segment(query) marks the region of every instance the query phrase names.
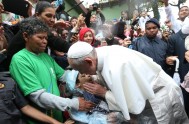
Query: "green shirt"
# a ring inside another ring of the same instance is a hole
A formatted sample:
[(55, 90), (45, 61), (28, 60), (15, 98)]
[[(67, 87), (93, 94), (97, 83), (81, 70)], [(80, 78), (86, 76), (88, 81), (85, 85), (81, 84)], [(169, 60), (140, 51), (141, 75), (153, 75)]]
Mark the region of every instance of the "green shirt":
[[(26, 49), (23, 49), (14, 55), (11, 62), (10, 67), (10, 72), (12, 76), (18, 84), (19, 87), (25, 96), (29, 95), (31, 93), (41, 89), (45, 89), (46, 91), (47, 92), (55, 95), (60, 96), (60, 94), (57, 83), (57, 79), (58, 79), (63, 75), (64, 71), (49, 55), (45, 53), (35, 54), (31, 52)], [(35, 105), (36, 108), (47, 114), (60, 121), (62, 121), (62, 112), (60, 111), (54, 110), (50, 110), (48, 111), (43, 109), (38, 106)]]

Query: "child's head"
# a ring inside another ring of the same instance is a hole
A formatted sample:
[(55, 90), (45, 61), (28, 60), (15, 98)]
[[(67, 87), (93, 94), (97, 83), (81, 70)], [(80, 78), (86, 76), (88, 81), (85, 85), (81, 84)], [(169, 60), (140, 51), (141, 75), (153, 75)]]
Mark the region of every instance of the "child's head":
[(83, 84), (87, 82), (91, 82), (92, 80), (92, 79), (91, 75), (85, 74), (80, 74), (79, 72), (76, 82), (76, 86), (79, 88), (83, 89)]
[(83, 84), (87, 82), (91, 82), (92, 80), (92, 76), (90, 75), (85, 74), (81, 74), (77, 71), (73, 70), (67, 70), (65, 73), (66, 76), (65, 77), (66, 86), (68, 90), (72, 92), (76, 87), (82, 89), (83, 89)]

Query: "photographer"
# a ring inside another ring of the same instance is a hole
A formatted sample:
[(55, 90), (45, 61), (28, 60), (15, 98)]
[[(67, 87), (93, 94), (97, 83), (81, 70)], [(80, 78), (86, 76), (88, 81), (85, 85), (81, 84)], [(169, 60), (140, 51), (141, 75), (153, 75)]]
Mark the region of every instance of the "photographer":
[(96, 34), (98, 30), (98, 27), (104, 23), (105, 22), (105, 18), (103, 14), (101, 13), (101, 9), (100, 9), (98, 4), (96, 3), (95, 3), (91, 5), (90, 4), (88, 12), (85, 17), (87, 18), (85, 18), (85, 22), (87, 26), (88, 27), (89, 27), (95, 30)]

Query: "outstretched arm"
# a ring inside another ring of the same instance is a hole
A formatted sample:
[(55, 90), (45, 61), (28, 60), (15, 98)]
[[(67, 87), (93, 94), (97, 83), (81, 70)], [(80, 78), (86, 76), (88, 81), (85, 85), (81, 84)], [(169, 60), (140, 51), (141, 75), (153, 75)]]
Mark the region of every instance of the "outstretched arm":
[(161, 0), (164, 2), (165, 6), (165, 10), (167, 18), (167, 19), (171, 21), (172, 25), (172, 27), (171, 27), (174, 32), (176, 33), (181, 29), (181, 25), (179, 24), (177, 20), (174, 16), (172, 12), (171, 8), (168, 3), (168, 0)]
[(41, 107), (46, 108), (50, 108), (57, 109), (63, 111), (70, 108), (74, 108), (74, 109), (83, 111), (87, 111), (94, 107), (94, 104), (90, 103), (92, 102), (86, 101), (82, 98), (73, 98), (75, 99), (64, 98), (54, 95), (50, 93), (45, 92), (45, 90), (43, 89), (36, 91), (30, 94), (29, 96), (32, 101)]
[(60, 122), (59, 122), (56, 120), (48, 116), (41, 112), (29, 105), (27, 105), (22, 108), (21, 109), (22, 112), (30, 117), (31, 117), (35, 119), (46, 123), (53, 124), (64, 124)]

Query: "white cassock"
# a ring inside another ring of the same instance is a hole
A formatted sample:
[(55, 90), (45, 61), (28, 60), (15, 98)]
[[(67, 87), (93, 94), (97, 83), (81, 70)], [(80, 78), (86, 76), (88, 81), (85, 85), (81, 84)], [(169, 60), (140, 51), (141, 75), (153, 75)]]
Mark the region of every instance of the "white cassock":
[[(125, 118), (125, 119), (130, 120), (130, 116), (129, 113), (136, 114), (140, 114), (143, 110), (145, 106), (146, 102), (147, 99), (153, 101), (155, 96), (153, 89), (158, 83), (162, 77), (166, 78), (165, 83), (168, 82), (168, 84), (170, 83), (174, 83), (174, 81), (166, 74), (164, 72), (161, 67), (157, 64), (150, 58), (136, 51), (131, 50), (124, 47), (116, 46), (109, 46), (96, 48), (97, 53), (98, 63), (97, 71), (99, 71), (100, 72), (111, 91), (114, 97), (118, 106), (121, 110)], [(179, 87), (175, 85), (175, 87)]]
[[(130, 120), (130, 113), (141, 116), (139, 114), (144, 115), (143, 117), (146, 123), (146, 116), (152, 116), (151, 115), (148, 110), (146, 111), (145, 110), (146, 101), (147, 99), (150, 103), (156, 118), (159, 123), (165, 124), (170, 122), (170, 124), (177, 123), (184, 123), (188, 124), (189, 122), (183, 107), (181, 94), (181, 90), (176, 84), (173, 79), (164, 72), (161, 67), (157, 64), (150, 58), (143, 54), (121, 46), (107, 46), (96, 48), (97, 56), (97, 74), (102, 76), (108, 87), (111, 91), (109, 91), (109, 96), (107, 92), (105, 96), (106, 97), (108, 104), (110, 110), (121, 110), (126, 120)], [(77, 42), (71, 46), (68, 52), (68, 58), (78, 58), (83, 57), (89, 54), (94, 48), (87, 43), (83, 42)], [(153, 117), (148, 119), (153, 121)], [(141, 122), (141, 118), (137, 121)], [(147, 115), (145, 116), (145, 111)]]

